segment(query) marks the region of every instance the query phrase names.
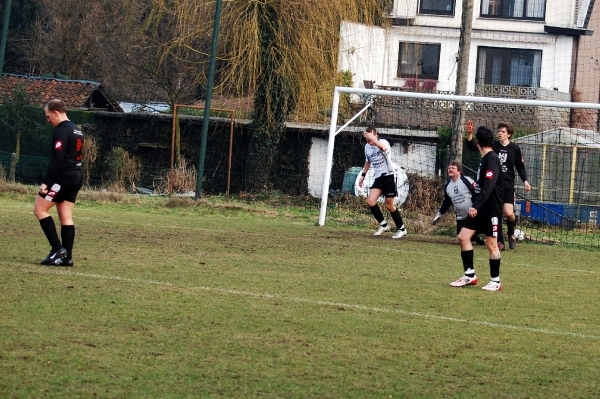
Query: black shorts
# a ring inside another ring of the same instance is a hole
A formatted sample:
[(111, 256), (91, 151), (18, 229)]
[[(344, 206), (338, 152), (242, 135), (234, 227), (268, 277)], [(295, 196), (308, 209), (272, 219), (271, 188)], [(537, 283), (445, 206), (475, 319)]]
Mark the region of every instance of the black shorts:
[(395, 176), (394, 174), (389, 174), (380, 176), (374, 180), (373, 184), (370, 189), (379, 189), (382, 191), (382, 195), (386, 198), (393, 198), (397, 196), (397, 190)]
[(515, 194), (514, 187), (512, 187), (504, 189), (503, 194), (503, 203), (513, 204), (514, 206), (515, 200)]
[(56, 177), (53, 182), (48, 188), (48, 192), (45, 194), (39, 193), (40, 196), (46, 200), (58, 203), (66, 201), (74, 203), (79, 192), (83, 184), (83, 171), (78, 171), (67, 174), (62, 174)]
[(493, 237), (498, 237), (498, 225), (501, 220), (502, 215), (498, 216), (492, 216), (481, 212), (474, 218), (469, 216), (462, 221), (462, 227), (475, 231), (475, 233), (481, 233), (488, 237), (495, 236)]
[(457, 236), (460, 232), (460, 231), (464, 225), (465, 221), (465, 219), (460, 219), (462, 220), (456, 220), (457, 224), (457, 230), (456, 228)]

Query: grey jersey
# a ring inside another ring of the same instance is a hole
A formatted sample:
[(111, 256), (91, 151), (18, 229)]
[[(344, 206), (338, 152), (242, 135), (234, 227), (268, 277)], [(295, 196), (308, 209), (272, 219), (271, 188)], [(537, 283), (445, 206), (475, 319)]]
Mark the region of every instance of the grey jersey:
[(444, 186), (444, 199), (439, 210), (440, 214), (445, 214), (451, 205), (453, 205), (457, 220), (464, 220), (468, 215), (469, 208), (472, 206), (472, 199), (473, 195), (477, 190), (477, 184), (469, 177), (461, 175), (461, 177), (455, 182), (450, 179)]

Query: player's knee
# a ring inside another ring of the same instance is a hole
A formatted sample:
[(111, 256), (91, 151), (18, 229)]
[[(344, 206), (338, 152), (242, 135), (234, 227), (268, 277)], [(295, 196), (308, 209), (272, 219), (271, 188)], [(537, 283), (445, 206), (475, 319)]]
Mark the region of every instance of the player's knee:
[(457, 239), (458, 241), (461, 245), (465, 243), (470, 242), (470, 237), (468, 237), (468, 235), (462, 232), (457, 235)]

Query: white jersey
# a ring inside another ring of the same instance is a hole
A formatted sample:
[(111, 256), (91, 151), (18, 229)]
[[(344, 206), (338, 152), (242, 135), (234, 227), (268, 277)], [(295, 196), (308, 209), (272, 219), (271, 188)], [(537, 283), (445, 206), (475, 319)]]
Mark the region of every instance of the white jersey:
[(374, 178), (377, 178), (383, 175), (391, 174), (395, 173), (396, 166), (391, 160), (391, 147), (388, 141), (384, 139), (379, 139), (378, 141), (386, 146), (387, 148), (385, 152), (375, 145), (367, 144), (365, 146), (365, 161), (371, 164), (374, 171)]

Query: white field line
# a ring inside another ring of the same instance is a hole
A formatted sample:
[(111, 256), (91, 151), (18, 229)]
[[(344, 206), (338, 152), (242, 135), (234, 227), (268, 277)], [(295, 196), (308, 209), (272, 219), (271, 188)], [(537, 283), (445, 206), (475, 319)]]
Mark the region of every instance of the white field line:
[[(360, 305), (317, 300), (273, 294), (201, 286), (181, 286), (166, 282), (154, 280), (148, 280), (108, 275), (75, 272), (67, 270), (43, 269), (40, 273), (82, 277), (109, 280), (130, 283), (152, 285), (177, 289), (183, 289), (209, 292), (271, 300), (273, 299), (283, 301), (301, 303), (317, 306), (340, 307), (362, 311), (394, 314), (417, 318), (422, 318), (449, 322), (466, 323), (472, 325), (542, 334), (599, 340), (600, 336), (596, 335), (576, 333), (567, 331), (561, 331), (526, 327), (482, 321), (472, 320), (397, 309), (371, 307)], [(5, 271), (15, 271), (15, 269), (9, 269), (1, 268)], [(27, 269), (28, 274), (32, 272), (32, 269)]]

